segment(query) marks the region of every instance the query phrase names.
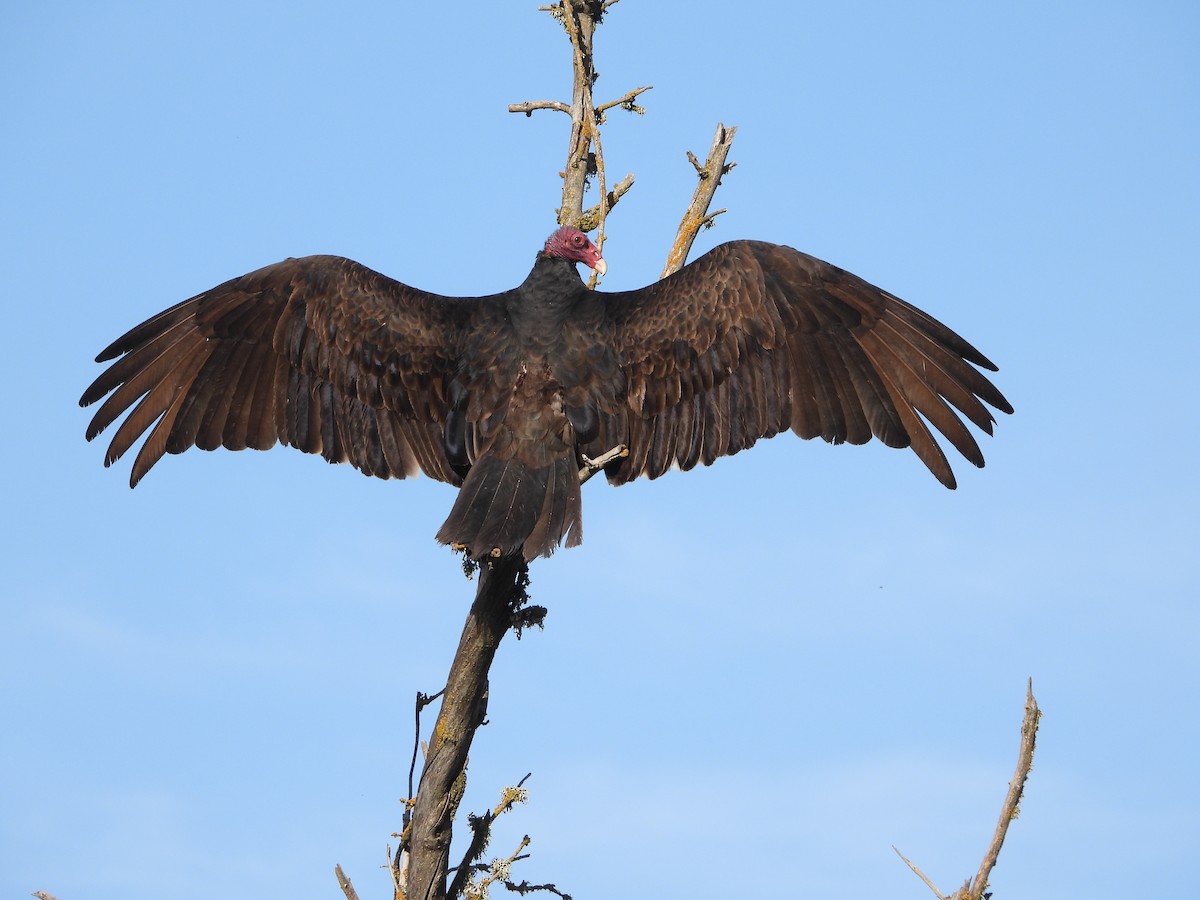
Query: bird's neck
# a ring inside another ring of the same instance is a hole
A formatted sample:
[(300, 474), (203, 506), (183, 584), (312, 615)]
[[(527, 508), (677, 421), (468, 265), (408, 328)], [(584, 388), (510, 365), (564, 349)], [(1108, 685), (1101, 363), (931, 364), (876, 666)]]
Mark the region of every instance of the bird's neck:
[(573, 262), (539, 253), (534, 266), (529, 275), (510, 297), (508, 304), (508, 312), (519, 334), (530, 337), (536, 336), (542, 340), (550, 339), (556, 336), (576, 305), (588, 292)]

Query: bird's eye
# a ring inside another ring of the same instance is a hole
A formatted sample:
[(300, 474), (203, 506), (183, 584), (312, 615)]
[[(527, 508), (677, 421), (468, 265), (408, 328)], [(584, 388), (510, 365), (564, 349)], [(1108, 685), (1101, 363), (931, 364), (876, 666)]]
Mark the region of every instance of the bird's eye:
[(584, 236), (580, 234), (577, 234), (573, 237), (573, 241), (576, 246), (582, 246), (584, 241)]

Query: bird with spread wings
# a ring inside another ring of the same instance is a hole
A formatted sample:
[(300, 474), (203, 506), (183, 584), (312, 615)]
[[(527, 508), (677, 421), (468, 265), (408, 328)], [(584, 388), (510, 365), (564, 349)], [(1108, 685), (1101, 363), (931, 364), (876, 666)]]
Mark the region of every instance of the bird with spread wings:
[(971, 463), (982, 468), (985, 460), (964, 419), (990, 435), (994, 419), (988, 407), (1011, 414), (1012, 406), (980, 370), (997, 367), (954, 331), (910, 304), (840, 268), (785, 246), (753, 241), (725, 242), (663, 280), (634, 291), (602, 292), (586, 288), (576, 263), (604, 272), (606, 263), (586, 234), (566, 226), (552, 233), (521, 286), (475, 299), (440, 296), (407, 286), (343, 257), (319, 256), (289, 259), (223, 283), (151, 317), (103, 349), (96, 361), (113, 361), (80, 398), (84, 407), (104, 399), (86, 431), (89, 441), (124, 415), (104, 458), (109, 466), (145, 435), (129, 478), (132, 487), (165, 455), (194, 447), (266, 450), (279, 442), (382, 478), (424, 474), (461, 488), (437, 539), (466, 549), (472, 558), (521, 553), (527, 561), (581, 541), (580, 466), (612, 447), (628, 450), (604, 468), (613, 485), (712, 462), (785, 430), (834, 443), (862, 444), (874, 437), (890, 447), (910, 447), (943, 485), (955, 488), (954, 474), (930, 426)]

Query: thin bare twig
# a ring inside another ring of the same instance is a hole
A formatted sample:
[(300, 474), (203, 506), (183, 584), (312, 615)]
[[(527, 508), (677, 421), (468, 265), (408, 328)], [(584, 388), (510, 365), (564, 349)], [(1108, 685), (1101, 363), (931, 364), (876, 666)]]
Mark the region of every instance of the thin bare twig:
[(608, 194), (605, 199), (608, 211), (611, 211), (624, 194), (634, 185), (634, 175), (631, 173), (625, 176), (622, 180), (618, 182)]
[(390, 844), (385, 846), (385, 867), (387, 868), (393, 884), (393, 894), (394, 900), (407, 900), (407, 893), (405, 888), (407, 883), (408, 865), (412, 854), (402, 853), (401, 848), (406, 847), (403, 838), (394, 856)]
[(595, 109), (595, 113), (599, 122), (603, 124), (605, 112), (615, 107), (620, 106), (628, 111), (642, 115), (646, 110), (632, 102), (642, 93), (651, 90), (653, 86), (643, 86), (627, 92), (622, 98), (603, 104)]
[(515, 113), (523, 113), (529, 118), (535, 110), (549, 110), (561, 112), (570, 115), (571, 109), (569, 105), (558, 101), (540, 100), (542, 101), (527, 101), (522, 103), (512, 104), (508, 105), (508, 111)]
[(421, 742), (421, 731), (420, 724), (422, 711), (428, 705), (442, 696), (444, 689), (432, 695), (428, 695), (418, 691), (414, 706), (414, 743), (408, 778), (408, 792), (405, 811), (402, 819), (405, 830), (410, 822), (413, 799), (415, 797), (414, 780), (417, 757)]
[(607, 465), (617, 459), (628, 456), (628, 448), (622, 444), (607, 451), (594, 459), (582, 454), (582, 460), (584, 464), (579, 471), (579, 479), (581, 484), (588, 480)]
[(528, 893), (543, 892), (551, 893), (565, 900), (572, 900), (571, 895), (561, 891), (557, 888), (556, 884), (551, 883), (534, 885), (529, 883), (527, 880), (517, 884), (510, 881), (505, 882), (506, 889), (512, 892), (517, 893), (523, 896)]
[(722, 209), (710, 214), (708, 210), (723, 175), (728, 173), (736, 164), (725, 164), (737, 127), (726, 127), (719, 123), (707, 159), (703, 165), (699, 164), (694, 154), (688, 152), (688, 157), (697, 171), (699, 181), (690, 204), (684, 214), (661, 276), (664, 278), (681, 268), (685, 263), (696, 236), (701, 228), (711, 226), (714, 218), (727, 210)]
[(967, 880), (953, 895), (943, 895), (933, 882), (913, 863), (896, 848), (892, 848), (901, 859), (934, 893), (941, 900), (982, 900), (987, 889), (990, 875), (997, 862), (1010, 822), (1018, 816), (1020, 802), (1033, 760), (1037, 733), (1041, 712), (1032, 692), (1032, 679), (1028, 685), (1021, 732), (1022, 734), (1016, 769), (1001, 810), (999, 821), (975, 878)]
[(945, 900), (945, 898), (936, 886), (919, 868), (906, 857), (893, 845), (892, 849), (909, 868), (915, 874), (927, 885), (940, 900)]

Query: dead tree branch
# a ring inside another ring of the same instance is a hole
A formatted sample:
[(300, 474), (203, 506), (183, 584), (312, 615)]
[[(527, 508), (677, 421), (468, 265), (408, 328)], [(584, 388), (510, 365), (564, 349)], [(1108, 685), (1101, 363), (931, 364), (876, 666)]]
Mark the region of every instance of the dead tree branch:
[[(596, 245), (603, 250), (607, 193), (603, 156), (592, 91), (598, 75), (595, 70), (593, 52), (594, 33), (601, 11), (594, 2), (583, 0), (563, 0), (564, 23), (573, 48), (573, 67), (572, 128), (564, 177), (563, 201), (558, 218), (560, 224), (572, 224), (584, 231), (597, 230)], [(582, 205), (588, 178), (594, 173), (599, 181), (601, 201), (598, 205), (598, 215), (585, 215)], [(594, 273), (590, 282), (595, 285), (596, 277)]]
[(514, 616), (527, 599), (528, 569), (520, 555), (495, 559), (481, 566), (476, 598), (468, 615), (443, 695), (441, 708), (431, 736), (419, 785), (407, 842), (402, 840), (400, 854), (408, 853), (407, 870), (401, 886), (407, 900), (439, 900), (447, 896), (446, 885), (453, 820), (465, 786), (466, 760), (475, 732), (486, 716), (487, 675), (501, 640), (513, 624)]
[(592, 135), (594, 124), (591, 96), (596, 77), (593, 64), (593, 39), (596, 22), (592, 15), (587, 14), (587, 4), (577, 5), (567, 0), (562, 3), (562, 20), (573, 48), (573, 85), (571, 107), (572, 126), (569, 137), (561, 206), (557, 217), (560, 224), (570, 224), (585, 230), (594, 230), (583, 227), (583, 201), (588, 177), (595, 171), (596, 160), (592, 152)]
[(584, 483), (610, 463), (617, 459), (628, 456), (628, 448), (624, 445), (618, 445), (593, 459), (581, 454), (584, 465), (579, 472), (580, 484)]
[[(641, 115), (645, 114), (645, 109), (634, 102), (640, 94), (652, 89), (652, 86), (644, 86), (628, 92), (622, 97), (595, 108), (595, 113), (601, 125), (605, 123), (605, 113), (610, 109), (619, 106), (628, 111)], [(571, 111), (570, 105), (560, 101), (540, 100), (512, 104), (508, 105), (508, 111), (514, 113), (523, 113), (529, 118), (534, 111), (547, 110), (561, 112), (569, 115)]]
[(411, 820), (411, 812), (415, 799), (414, 777), (418, 754), (421, 743), (421, 713), (426, 706), (441, 697), (444, 693), (444, 689), (432, 695), (427, 695), (422, 692), (417, 692), (414, 711), (414, 743), (407, 783), (408, 789), (405, 812), (403, 816), (404, 830), (408, 827)]
[(347, 900), (359, 900), (358, 895), (350, 880), (344, 873), (340, 865), (335, 865), (335, 874), (339, 884)]
[(1010, 824), (1019, 814), (1019, 806), (1027, 779), (1032, 767), (1041, 712), (1032, 691), (1032, 678), (1028, 682), (1024, 718), (1022, 724), (1020, 747), (1016, 769), (1002, 808), (992, 841), (971, 886), (972, 897), (981, 897), (986, 887), (992, 870), (996, 864)]
[(565, 900), (572, 900), (571, 895), (559, 890), (556, 885), (551, 883), (536, 885), (530, 884), (527, 880), (517, 884), (510, 881), (505, 882), (506, 889), (512, 892), (522, 895), (538, 892), (544, 892), (551, 893)]
[(569, 105), (558, 101), (541, 100), (543, 101), (529, 101), (517, 104), (511, 104), (507, 107), (509, 112), (518, 113), (523, 113), (528, 117), (532, 116), (532, 113), (537, 110), (552, 110), (568, 114), (572, 113)]
[(1020, 803), (1033, 760), (1037, 733), (1041, 712), (1032, 692), (1032, 680), (1029, 680), (1016, 770), (1002, 807), (998, 823), (978, 871), (973, 879), (969, 879), (951, 895), (943, 895), (933, 882), (913, 863), (897, 849), (892, 847), (903, 862), (929, 887), (940, 900), (983, 900), (991, 872), (996, 865), (1011, 821), (1018, 816)]
[[(388, 867), (393, 880), (395, 900), (441, 900), (459, 895), (447, 892), (448, 864), (454, 817), (466, 786), (466, 761), (475, 732), (486, 718), (488, 673), (502, 637), (508, 631), (541, 624), (546, 609), (527, 606), (528, 568), (520, 555), (493, 559), (480, 565), (476, 597), (467, 618), (444, 689), (433, 696), (417, 695), (417, 743), (421, 708), (442, 696), (441, 707), (425, 752), (425, 763), (414, 797), (405, 801), (404, 828), (395, 855), (388, 849)], [(492, 819), (522, 799), (520, 785), (507, 790)], [(347, 900), (357, 900), (353, 887), (339, 866), (334, 869)], [(411, 768), (408, 793), (413, 796)]]
[(502, 873), (497, 866), (476, 866), (485, 850), (491, 837), (491, 826), (499, 817), (527, 799), (527, 792), (523, 786), (531, 774), (527, 774), (515, 787), (505, 788), (498, 804), (480, 816), (470, 816), (468, 822), (472, 832), (472, 840), (456, 872), (448, 892), (448, 897), (458, 897), (462, 894), (472, 873), (481, 869), (490, 873), (483, 883), (483, 887), (496, 881), (506, 879), (513, 863), (531, 840), (526, 835), (519, 849), (505, 861)]
[(610, 109), (619, 106), (626, 110), (644, 116), (645, 109), (633, 103), (641, 93), (651, 90), (653, 86), (642, 86), (626, 93), (623, 97), (596, 107), (595, 111), (599, 124), (604, 124), (605, 120), (604, 114)]
[(708, 210), (723, 175), (727, 174), (737, 163), (725, 164), (737, 127), (726, 127), (719, 123), (706, 161), (702, 166), (690, 151), (688, 157), (696, 170), (699, 181), (690, 204), (684, 214), (661, 276), (664, 278), (681, 268), (685, 263), (697, 234), (701, 228), (711, 226), (715, 217), (727, 211), (722, 209), (710, 214)]
[[(508, 106), (509, 111), (529, 115), (538, 110), (547, 109), (571, 114), (572, 123), (565, 166), (561, 174), (563, 181), (562, 203), (556, 213), (559, 224), (575, 226), (586, 232), (597, 231), (596, 243), (603, 250), (605, 217), (633, 184), (634, 176), (629, 174), (608, 191), (599, 126), (605, 122), (605, 112), (616, 107), (640, 114), (645, 112), (635, 102), (640, 95), (653, 88), (643, 86), (627, 92), (617, 99), (595, 107), (593, 99), (593, 88), (597, 79), (593, 58), (594, 32), (604, 13), (617, 0), (562, 0), (555, 4), (538, 8), (550, 13), (562, 24), (572, 46), (573, 72), (572, 100), (570, 104), (549, 100), (529, 101)], [(591, 177), (597, 178), (600, 198), (594, 206), (584, 210), (584, 197)]]

